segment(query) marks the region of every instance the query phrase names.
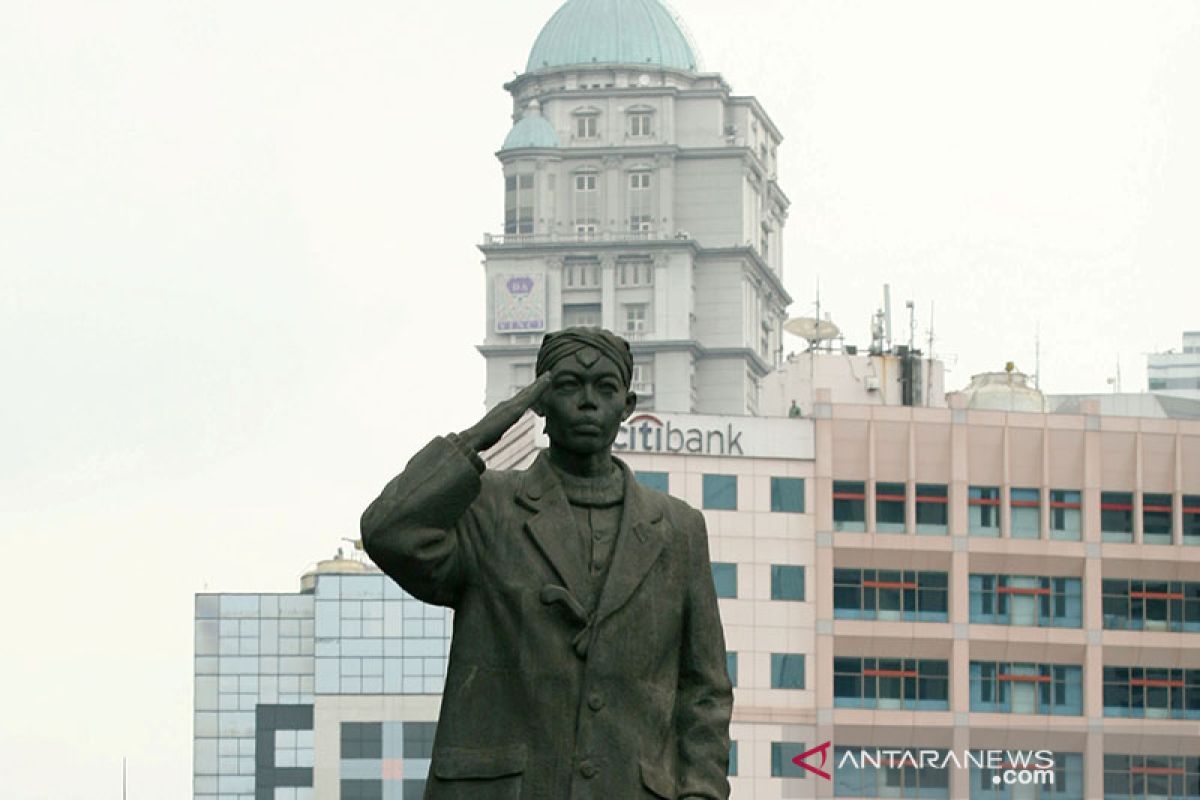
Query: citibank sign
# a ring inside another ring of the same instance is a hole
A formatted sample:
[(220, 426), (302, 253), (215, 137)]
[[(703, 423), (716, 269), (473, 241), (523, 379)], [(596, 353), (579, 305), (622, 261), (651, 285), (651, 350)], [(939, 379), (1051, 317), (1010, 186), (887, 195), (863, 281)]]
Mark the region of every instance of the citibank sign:
[(640, 413), (633, 416), (621, 426), (613, 446), (614, 451), (622, 453), (654, 453), (690, 455), (768, 457), (813, 459), (813, 430), (811, 421), (806, 419)]

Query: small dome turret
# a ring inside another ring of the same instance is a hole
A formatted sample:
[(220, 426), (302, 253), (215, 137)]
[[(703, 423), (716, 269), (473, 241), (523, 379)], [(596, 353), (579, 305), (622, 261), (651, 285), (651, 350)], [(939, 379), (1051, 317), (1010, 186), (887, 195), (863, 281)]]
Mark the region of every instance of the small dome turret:
[(526, 68), (527, 73), (562, 66), (599, 64), (662, 67), (696, 71), (698, 61), (694, 47), (676, 19), (658, 0), (568, 0), (546, 23), (531, 49)]
[(540, 112), (540, 105), (537, 100), (532, 100), (526, 108), (521, 119), (515, 124), (506, 137), (501, 148), (502, 151), (524, 148), (556, 148), (560, 146), (558, 135), (548, 120), (543, 117)]

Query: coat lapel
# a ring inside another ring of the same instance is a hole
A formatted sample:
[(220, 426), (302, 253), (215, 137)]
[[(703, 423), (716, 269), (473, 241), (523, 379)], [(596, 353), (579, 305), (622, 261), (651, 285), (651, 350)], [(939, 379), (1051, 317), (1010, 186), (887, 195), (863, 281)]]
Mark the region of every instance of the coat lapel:
[(568, 591), (577, 598), (586, 597), (588, 587), (580, 539), (576, 529), (575, 521), (564, 493), (543, 453), (526, 472), (516, 494), (517, 503), (533, 513), (525, 523), (525, 529), (539, 550), (550, 563)]
[(612, 562), (600, 598), (595, 618), (596, 625), (623, 606), (641, 583), (655, 562), (665, 543), (665, 535), (662, 511), (653, 500), (649, 490), (644, 489), (633, 477), (632, 471), (619, 461), (625, 476), (625, 504)]

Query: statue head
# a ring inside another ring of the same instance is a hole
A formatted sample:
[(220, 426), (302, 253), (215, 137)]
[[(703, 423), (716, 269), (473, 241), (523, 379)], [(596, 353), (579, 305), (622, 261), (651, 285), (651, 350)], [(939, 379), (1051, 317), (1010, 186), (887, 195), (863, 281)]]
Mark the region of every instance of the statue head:
[(538, 355), (535, 374), (551, 373), (551, 385), (533, 407), (535, 412), (544, 417), (551, 446), (582, 456), (606, 452), (615, 440), (621, 423), (631, 415), (636, 405), (636, 396), (630, 389), (633, 367), (633, 358), (627, 341), (606, 330), (590, 327), (573, 327), (545, 335)]

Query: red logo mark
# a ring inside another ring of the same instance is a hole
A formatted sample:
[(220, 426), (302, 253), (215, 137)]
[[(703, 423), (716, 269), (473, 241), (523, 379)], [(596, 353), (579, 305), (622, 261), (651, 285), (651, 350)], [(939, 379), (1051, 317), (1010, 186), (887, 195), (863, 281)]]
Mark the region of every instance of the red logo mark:
[[(809, 771), (814, 773), (827, 780), (831, 780), (831, 774), (822, 769), (826, 763), (828, 755), (828, 751), (831, 746), (831, 741), (827, 741), (802, 753), (792, 759), (793, 763)], [(806, 762), (805, 759), (817, 752), (820, 752), (821, 758), (820, 767), (816, 767)]]

